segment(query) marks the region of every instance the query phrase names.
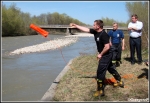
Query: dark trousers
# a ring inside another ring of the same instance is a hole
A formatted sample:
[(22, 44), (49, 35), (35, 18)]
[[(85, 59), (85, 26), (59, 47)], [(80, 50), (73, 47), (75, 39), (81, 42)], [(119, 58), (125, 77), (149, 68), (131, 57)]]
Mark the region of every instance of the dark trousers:
[(135, 38), (130, 37), (129, 41), (130, 47), (130, 58), (132, 63), (135, 63), (135, 55), (134, 57), (135, 53), (135, 48), (136, 50), (138, 60), (138, 62), (142, 62), (142, 58), (141, 49), (141, 37)]
[(99, 63), (97, 71), (97, 79), (103, 81), (105, 80), (106, 71), (108, 70), (108, 72), (112, 74), (116, 80), (120, 81), (121, 79), (121, 77), (114, 67), (111, 61), (112, 61), (112, 53), (109, 53), (109, 54), (102, 56), (102, 57), (99, 61)]
[(113, 53), (112, 61), (121, 61), (121, 57), (122, 49), (121, 43), (116, 43), (118, 44), (112, 44), (111, 48)]

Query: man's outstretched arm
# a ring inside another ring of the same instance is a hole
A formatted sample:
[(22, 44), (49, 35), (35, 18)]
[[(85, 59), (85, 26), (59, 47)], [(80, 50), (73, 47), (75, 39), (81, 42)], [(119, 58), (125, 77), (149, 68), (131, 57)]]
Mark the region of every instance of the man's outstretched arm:
[(70, 26), (74, 28), (77, 28), (82, 31), (86, 32), (90, 32), (90, 29), (86, 27), (82, 26), (72, 23), (70, 23)]

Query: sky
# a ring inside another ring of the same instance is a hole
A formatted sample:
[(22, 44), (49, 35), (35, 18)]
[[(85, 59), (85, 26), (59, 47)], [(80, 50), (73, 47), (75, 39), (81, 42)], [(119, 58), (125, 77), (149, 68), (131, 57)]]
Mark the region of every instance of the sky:
[(129, 18), (128, 12), (125, 5), (126, 3), (126, 1), (3, 1), (3, 5), (4, 4), (9, 7), (12, 3), (15, 3), (17, 8), (19, 8), (22, 12), (26, 13), (30, 13), (32, 17), (34, 15), (38, 16), (41, 14), (46, 13), (50, 13), (59, 12), (57, 13), (62, 14), (64, 13), (71, 17), (75, 19), (77, 19), (82, 22), (86, 24), (93, 25), (94, 20), (108, 17), (108, 18), (116, 20), (120, 22), (127, 22)]

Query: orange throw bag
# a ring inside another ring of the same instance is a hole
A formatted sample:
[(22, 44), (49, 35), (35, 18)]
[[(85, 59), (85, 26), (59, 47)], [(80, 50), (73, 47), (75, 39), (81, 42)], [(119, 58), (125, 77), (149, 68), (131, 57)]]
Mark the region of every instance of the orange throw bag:
[(40, 33), (42, 36), (47, 37), (49, 33), (50, 32), (48, 32), (43, 29), (42, 29), (39, 27), (33, 24), (30, 24), (30, 28), (31, 28), (36, 31)]

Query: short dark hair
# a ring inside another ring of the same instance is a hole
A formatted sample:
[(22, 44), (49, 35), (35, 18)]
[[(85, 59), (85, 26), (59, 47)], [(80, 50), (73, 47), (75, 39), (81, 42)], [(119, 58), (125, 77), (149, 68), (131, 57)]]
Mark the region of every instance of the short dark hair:
[(137, 14), (134, 14), (130, 17), (135, 17), (137, 20), (138, 18)]
[(102, 20), (95, 20), (94, 22), (98, 23), (96, 24), (99, 25), (102, 30), (104, 25)]
[(118, 23), (116, 22), (114, 22), (113, 25), (116, 24), (118, 27)]

